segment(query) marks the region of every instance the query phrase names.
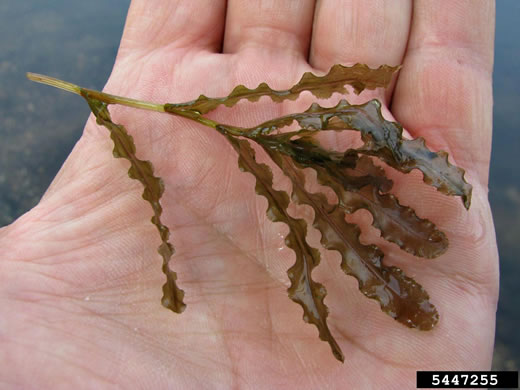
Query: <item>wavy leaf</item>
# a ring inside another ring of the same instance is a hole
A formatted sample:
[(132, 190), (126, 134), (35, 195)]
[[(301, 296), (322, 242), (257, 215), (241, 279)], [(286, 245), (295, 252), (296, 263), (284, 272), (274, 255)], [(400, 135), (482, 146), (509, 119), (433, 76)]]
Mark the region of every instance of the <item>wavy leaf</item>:
[(372, 69), (363, 64), (357, 64), (351, 67), (335, 64), (325, 76), (317, 76), (310, 72), (305, 72), (299, 82), (289, 89), (285, 90), (273, 90), (265, 83), (261, 83), (256, 89), (250, 89), (242, 85), (236, 86), (228, 96), (219, 98), (211, 98), (201, 95), (194, 101), (176, 104), (166, 104), (164, 107), (166, 112), (178, 109), (194, 111), (200, 114), (205, 114), (215, 109), (222, 104), (228, 107), (235, 105), (242, 99), (246, 99), (252, 102), (258, 101), (263, 96), (268, 96), (275, 102), (281, 102), (285, 100), (296, 100), (302, 91), (309, 91), (318, 98), (329, 98), (335, 91), (346, 95), (347, 91), (344, 85), (351, 85), (357, 95), (365, 89), (374, 89), (388, 86), (394, 73), (398, 70), (399, 66), (394, 67), (383, 65), (376, 69)]
[[(386, 177), (383, 169), (374, 165), (371, 159), (366, 156), (359, 157), (356, 151), (351, 149), (341, 153), (325, 150), (312, 138), (306, 137), (291, 141), (291, 134), (286, 133), (278, 135), (257, 135), (253, 139), (263, 146), (270, 155), (275, 151), (291, 157), (300, 166), (313, 168), (317, 173), (320, 184), (331, 187), (339, 198), (341, 207), (350, 214), (362, 208), (369, 211), (373, 217), (373, 225), (380, 231), (383, 238), (398, 245), (402, 249), (417, 256), (429, 258), (434, 258), (445, 252), (448, 246), (447, 237), (429, 220), (419, 218), (411, 208), (401, 205), (393, 195), (380, 193), (389, 191), (393, 183)], [(303, 134), (301, 131), (294, 134)]]
[(418, 169), (423, 172), (424, 182), (435, 187), (441, 192), (447, 195), (461, 196), (464, 205), (468, 210), (471, 200), (472, 187), (464, 178), (464, 170), (449, 163), (447, 153), (443, 151), (433, 152), (428, 149), (423, 138), (408, 140), (402, 138), (403, 127), (395, 122), (388, 121), (383, 118), (379, 101), (373, 100), (361, 105), (351, 105), (345, 100), (341, 100), (335, 107), (325, 108), (314, 102), (306, 112), (293, 114), (271, 120), (254, 127), (242, 130), (247, 136), (252, 138), (272, 132), (297, 121), (303, 129), (315, 131), (324, 130), (357, 130), (361, 132), (362, 138), (365, 143), (357, 152), (377, 157), (394, 168), (402, 172), (407, 173), (414, 169)]
[[(289, 157), (278, 154), (266, 148), (267, 153), (291, 181), (293, 186), (292, 200), (300, 204), (304, 204), (312, 207), (315, 213), (313, 226), (322, 233), (321, 243), (325, 248), (338, 251), (342, 257), (341, 266), (344, 272), (355, 277), (358, 281), (360, 291), (366, 296), (379, 302), (382, 310), (401, 323), (409, 327), (430, 330), (438, 322), (438, 314), (435, 308), (429, 301), (429, 297), (425, 290), (412, 279), (406, 276), (399, 268), (391, 266), (385, 266), (382, 261), (384, 256), (381, 250), (374, 245), (362, 245), (359, 240), (360, 230), (358, 226), (346, 222), (343, 209), (330, 204), (322, 193), (310, 193), (305, 190), (305, 180), (303, 175)], [(325, 174), (324, 170), (320, 167), (321, 175)]]
[(289, 232), (285, 239), (286, 245), (296, 253), (296, 262), (288, 271), (288, 275), (291, 282), (288, 292), (291, 299), (303, 307), (304, 313), (303, 317), (305, 321), (313, 324), (318, 328), (320, 339), (328, 342), (335, 357), (343, 362), (344, 356), (339, 346), (331, 334), (326, 321), (328, 310), (324, 303), (326, 292), (325, 286), (313, 281), (311, 277), (312, 271), (320, 262), (320, 256), (318, 250), (309, 246), (305, 238), (307, 234), (307, 223), (302, 219), (292, 218), (288, 213), (289, 197), (286, 192), (273, 189), (273, 178), (271, 170), (267, 165), (256, 163), (255, 153), (247, 141), (238, 139), (228, 136), (227, 138), (239, 155), (239, 167), (243, 171), (252, 173), (256, 179), (255, 189), (258, 194), (264, 196), (268, 202), (268, 208), (266, 212), (270, 220), (274, 222), (284, 222), (289, 228)]
[[(347, 191), (356, 191), (366, 185), (371, 184), (383, 192), (389, 191), (393, 185), (392, 181), (385, 176), (384, 171), (380, 168), (376, 171), (375, 165), (371, 170), (366, 164), (358, 164), (359, 156), (356, 150), (350, 149), (344, 152), (338, 152), (326, 150), (321, 147), (317, 141), (310, 137), (308, 130), (302, 130), (297, 132), (272, 135), (264, 135), (260, 134), (250, 137), (264, 147), (271, 150), (275, 150), (291, 157), (294, 161), (307, 167), (321, 166), (327, 170), (329, 174), (335, 178)], [(293, 135), (305, 135), (299, 139), (291, 140)], [(310, 134), (316, 133), (313, 130)]]
[[(359, 240), (360, 229), (345, 221), (345, 214), (364, 208), (372, 214), (374, 226), (380, 230), (383, 237), (417, 256), (432, 258), (444, 252), (448, 244), (446, 237), (429, 221), (419, 218), (411, 208), (401, 205), (389, 191), (393, 183), (387, 178), (383, 169), (373, 164), (371, 155), (406, 174), (416, 168), (423, 172), (424, 181), (446, 194), (461, 196), (465, 206), (469, 208), (472, 188), (464, 179), (464, 170), (450, 164), (446, 152), (434, 153), (426, 147), (424, 139), (407, 140), (402, 138), (402, 126), (383, 119), (380, 102), (373, 100), (361, 105), (351, 105), (344, 100), (334, 107), (325, 108), (313, 103), (307, 111), (272, 119), (252, 128), (244, 128), (222, 124), (202, 115), (222, 105), (230, 107), (244, 99), (254, 102), (263, 96), (269, 96), (274, 101), (295, 100), (302, 91), (309, 91), (318, 98), (329, 98), (334, 92), (347, 93), (346, 85), (352, 86), (355, 92), (387, 86), (398, 67), (381, 66), (377, 70), (358, 64), (350, 68), (335, 64), (324, 77), (305, 73), (297, 84), (286, 90), (276, 91), (263, 83), (253, 90), (239, 85), (225, 98), (209, 98), (203, 95), (191, 102), (165, 105), (142, 101), (82, 88), (76, 85), (46, 76), (28, 73), (30, 79), (79, 94), (87, 100), (99, 123), (109, 129), (114, 145), (114, 156), (130, 160), (129, 176), (142, 182), (145, 188), (143, 196), (152, 206), (154, 213), (152, 220), (159, 231), (162, 242), (159, 251), (163, 259), (163, 271), (167, 278), (163, 291), (162, 304), (176, 312), (184, 311), (183, 292), (176, 285), (176, 274), (168, 268), (174, 250), (169, 241), (169, 230), (160, 221), (162, 209), (159, 201), (163, 192), (163, 182), (154, 176), (151, 163), (137, 159), (133, 140), (124, 127), (112, 122), (106, 104), (118, 104), (176, 115), (210, 127), (225, 135), (239, 155), (239, 167), (256, 176), (256, 192), (268, 199), (267, 215), (271, 220), (286, 223), (290, 229), (285, 242), (296, 253), (296, 263), (287, 271), (291, 282), (288, 292), (291, 299), (302, 306), (305, 320), (318, 328), (321, 339), (328, 342), (336, 358), (343, 361), (343, 354), (327, 326), (328, 310), (324, 303), (326, 288), (311, 279), (311, 273), (320, 261), (319, 251), (306, 243), (307, 225), (303, 219), (292, 218), (287, 211), (290, 200), (288, 193), (272, 189), (272, 172), (267, 165), (258, 163), (248, 140), (237, 138), (246, 137), (262, 146), (293, 183), (292, 201), (311, 206), (315, 211), (314, 225), (322, 234), (321, 242), (324, 247), (341, 253), (343, 271), (357, 278), (360, 290), (370, 298), (378, 300), (382, 310), (406, 325), (424, 330), (431, 329), (438, 320), (438, 314), (423, 288), (397, 268), (382, 264), (383, 254), (376, 246), (361, 244)], [(338, 152), (326, 150), (312, 137), (321, 130), (360, 130), (364, 144), (361, 148)], [(302, 169), (311, 167), (316, 171), (318, 182), (333, 189), (338, 197), (337, 204), (330, 205), (323, 194), (306, 192)], [(272, 134), (295, 121), (303, 128), (299, 131)]]
[(112, 122), (111, 117), (106, 104), (89, 96), (89, 94), (82, 91), (82, 95), (87, 101), (93, 113), (96, 117), (97, 123), (107, 128), (114, 143), (113, 154), (115, 158), (123, 158), (129, 161), (131, 165), (128, 172), (129, 177), (139, 181), (144, 185), (143, 199), (149, 202), (152, 207), (154, 214), (151, 220), (153, 224), (157, 227), (162, 242), (158, 249), (158, 253), (162, 256), (163, 260), (162, 270), (167, 279), (163, 287), (163, 296), (161, 302), (164, 306), (177, 313), (181, 313), (185, 309), (185, 305), (183, 301), (184, 291), (178, 288), (176, 284), (177, 274), (169, 269), (169, 262), (174, 252), (174, 248), (169, 242), (170, 231), (161, 221), (162, 208), (160, 203), (160, 199), (164, 191), (164, 182), (153, 174), (153, 167), (150, 162), (141, 160), (136, 157), (136, 148), (132, 137), (126, 130), (124, 126)]
[[(373, 218), (373, 226), (379, 229), (383, 238), (398, 245), (402, 249), (416, 256), (428, 258), (435, 258), (444, 253), (448, 247), (448, 240), (445, 234), (437, 229), (431, 221), (417, 217), (413, 209), (400, 204), (395, 196), (388, 193), (382, 195), (383, 189), (375, 179), (364, 186), (356, 188), (352, 186), (347, 186), (328, 170), (325, 172), (317, 169), (319, 183), (332, 187), (340, 201), (340, 206), (349, 214), (361, 209), (365, 209), (371, 213)], [(370, 158), (366, 156), (361, 156), (355, 169), (366, 175), (372, 175), (373, 178), (385, 174), (381, 168), (375, 166)]]
[(343, 209), (350, 214), (360, 209), (367, 209), (373, 215), (373, 226), (379, 229), (383, 238), (398, 245), (402, 249), (416, 256), (428, 258), (438, 257), (446, 251), (448, 246), (448, 240), (445, 234), (437, 229), (431, 221), (419, 218), (412, 208), (401, 205), (393, 194), (381, 194), (374, 186), (368, 185), (357, 192), (351, 192), (341, 191), (340, 204)]

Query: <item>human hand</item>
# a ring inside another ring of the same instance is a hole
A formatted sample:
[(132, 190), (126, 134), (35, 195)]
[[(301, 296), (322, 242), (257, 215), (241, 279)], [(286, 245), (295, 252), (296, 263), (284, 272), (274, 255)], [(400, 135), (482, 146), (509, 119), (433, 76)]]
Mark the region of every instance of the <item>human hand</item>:
[[(487, 194), (487, 183), (491, 138), (491, 80), (494, 10), (491, 2), (414, 2), (404, 1), (384, 3), (320, 1), (313, 17), (314, 1), (269, 2), (227, 2), (214, 0), (181, 2), (133, 0), (117, 60), (105, 92), (162, 103), (190, 100), (200, 92), (210, 96), (225, 96), (237, 83), (253, 87), (263, 80), (274, 88), (285, 88), (295, 83), (306, 70), (327, 70), (333, 63), (404, 64), (392, 88), (347, 98), (354, 103), (377, 97), (386, 105), (386, 118), (399, 120), (413, 137), (424, 136), (431, 150), (446, 149), (455, 163), (464, 168), (473, 187), (473, 205), (468, 213), (458, 199), (448, 198), (422, 183), (421, 174), (393, 175), (397, 197), (448, 234), (450, 246), (444, 255), (432, 261), (414, 258), (380, 239), (372, 228), (362, 237), (375, 242), (386, 252), (385, 261), (400, 266), (426, 288), (441, 315), (440, 323), (429, 333), (405, 328), (380, 312), (378, 305), (358, 292), (356, 279), (345, 277), (334, 254), (326, 253), (314, 277), (328, 288), (329, 326), (346, 355), (344, 366), (334, 359), (327, 344), (318, 339), (316, 329), (301, 320), (302, 309), (287, 298), (287, 270), (295, 260), (292, 251), (284, 247), (285, 226), (267, 221), (265, 199), (254, 194), (254, 178), (238, 170), (236, 154), (217, 132), (168, 115), (110, 106), (114, 122), (124, 124), (133, 136), (141, 158), (153, 161), (156, 174), (165, 180), (163, 223), (170, 227), (177, 252), (171, 262), (189, 307), (179, 316), (160, 306), (163, 280), (157, 248), (160, 241), (150, 220), (151, 209), (140, 197), (141, 185), (128, 179), (126, 162), (112, 159), (108, 132), (90, 119), (82, 137), (38, 206), (1, 231), (0, 296), (3, 302), (0, 329), (2, 344), (0, 378), (11, 387), (75, 388), (234, 388), (392, 388), (414, 383), (416, 369), (486, 369), (490, 366), (498, 285), (498, 258)], [(211, 113), (224, 122), (251, 125), (309, 106), (305, 96), (296, 103), (244, 105)], [(337, 147), (350, 140), (331, 134), (325, 141)]]

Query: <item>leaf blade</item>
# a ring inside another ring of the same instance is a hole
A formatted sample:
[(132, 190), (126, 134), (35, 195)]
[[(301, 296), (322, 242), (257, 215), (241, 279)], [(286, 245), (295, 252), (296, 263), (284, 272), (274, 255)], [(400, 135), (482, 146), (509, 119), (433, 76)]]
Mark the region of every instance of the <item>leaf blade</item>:
[(184, 110), (194, 111), (202, 115), (207, 113), (222, 105), (231, 107), (241, 100), (246, 99), (252, 102), (258, 101), (263, 96), (268, 96), (275, 102), (281, 102), (285, 100), (295, 100), (304, 91), (308, 91), (318, 98), (329, 98), (335, 92), (344, 94), (348, 92), (344, 85), (351, 85), (354, 89), (355, 93), (358, 94), (365, 89), (375, 89), (380, 87), (384, 88), (390, 83), (392, 76), (400, 67), (383, 65), (376, 69), (371, 69), (367, 65), (359, 63), (349, 67), (338, 64), (331, 67), (328, 73), (322, 76), (317, 76), (310, 72), (304, 73), (299, 82), (286, 90), (273, 90), (266, 83), (262, 83), (252, 90), (241, 84), (234, 88), (228, 96), (217, 98), (210, 98), (202, 94), (197, 99), (186, 103), (170, 104), (165, 105), (165, 111)]
[(435, 152), (428, 149), (423, 138), (409, 140), (402, 137), (403, 127), (397, 123), (385, 120), (381, 112), (381, 103), (375, 99), (360, 105), (352, 105), (343, 99), (335, 107), (322, 107), (316, 103), (312, 104), (309, 109), (302, 113), (291, 114), (265, 122), (257, 126), (241, 130), (245, 136), (253, 138), (262, 135), (267, 135), (273, 131), (289, 125), (296, 120), (304, 130), (315, 132), (325, 130), (356, 130), (361, 132), (365, 144), (355, 152), (377, 157), (394, 168), (404, 173), (408, 173), (414, 169), (419, 169), (423, 174), (424, 182), (431, 185), (444, 194), (452, 196), (460, 196), (466, 209), (470, 208), (472, 187), (464, 178), (465, 171), (449, 162), (447, 153), (443, 151)]
[(312, 280), (311, 276), (312, 270), (320, 263), (320, 256), (318, 250), (309, 246), (306, 241), (307, 227), (305, 220), (292, 218), (288, 213), (289, 197), (286, 192), (272, 189), (272, 174), (268, 165), (256, 163), (254, 151), (246, 140), (241, 140), (227, 135), (227, 138), (239, 155), (239, 165), (241, 170), (252, 173), (256, 179), (255, 189), (258, 194), (264, 196), (268, 201), (267, 215), (272, 222), (284, 222), (289, 228), (289, 233), (285, 238), (286, 245), (296, 253), (296, 263), (287, 271), (291, 284), (288, 289), (289, 297), (304, 309), (304, 321), (314, 324), (318, 329), (320, 339), (329, 343), (335, 358), (342, 362), (344, 361), (344, 356), (339, 346), (329, 330), (327, 323), (328, 309), (323, 302), (326, 295), (326, 290), (324, 286)]
[(159, 233), (161, 240), (161, 244), (157, 250), (163, 259), (162, 270), (166, 277), (166, 282), (163, 286), (163, 296), (161, 300), (163, 306), (177, 313), (183, 312), (186, 306), (183, 300), (185, 292), (176, 285), (177, 275), (174, 271), (169, 269), (169, 262), (175, 250), (169, 241), (170, 233), (168, 227), (161, 223), (162, 207), (160, 203), (160, 199), (164, 191), (164, 185), (162, 179), (153, 175), (153, 165), (148, 161), (139, 160), (136, 156), (136, 147), (132, 137), (126, 130), (124, 126), (114, 123), (111, 118), (106, 104), (89, 96), (88, 93), (82, 90), (80, 94), (84, 97), (96, 118), (97, 123), (107, 128), (110, 132), (111, 139), (114, 143), (113, 154), (115, 158), (123, 158), (129, 161), (131, 165), (128, 171), (129, 177), (139, 181), (143, 184), (144, 188), (142, 196), (152, 207), (154, 214), (151, 221), (156, 227)]
[[(359, 240), (360, 231), (359, 227), (346, 221), (344, 212), (342, 208), (330, 204), (322, 193), (310, 193), (304, 188), (306, 180), (296, 164), (289, 157), (274, 153), (272, 150), (266, 149), (270, 156), (292, 182), (293, 186), (292, 199), (297, 203), (312, 207), (315, 213), (313, 226), (322, 233), (321, 244), (327, 249), (334, 250), (340, 253), (342, 257), (341, 268), (347, 274), (355, 277), (358, 281), (360, 291), (367, 297), (378, 301), (382, 311), (406, 326), (423, 330), (430, 330), (438, 321), (439, 315), (434, 305), (430, 303), (428, 294), (416, 281), (406, 276), (399, 268), (382, 264), (384, 255), (381, 250), (374, 245), (363, 245)], [(326, 171), (321, 167), (317, 167), (321, 175), (326, 175)]]
[(325, 150), (314, 140), (309, 137), (292, 140), (289, 133), (278, 135), (258, 135), (253, 137), (269, 154), (275, 151), (290, 157), (299, 166), (313, 168), (317, 173), (317, 177), (320, 184), (332, 188), (340, 201), (340, 206), (349, 214), (363, 208), (372, 214), (374, 227), (379, 229), (383, 238), (398, 245), (402, 249), (419, 257), (434, 258), (445, 252), (448, 246), (447, 237), (429, 220), (419, 218), (411, 208), (401, 205), (393, 194), (387, 194), (393, 184), (386, 176), (383, 169), (374, 165), (370, 157), (364, 156), (359, 157), (356, 151), (351, 149), (343, 153)]

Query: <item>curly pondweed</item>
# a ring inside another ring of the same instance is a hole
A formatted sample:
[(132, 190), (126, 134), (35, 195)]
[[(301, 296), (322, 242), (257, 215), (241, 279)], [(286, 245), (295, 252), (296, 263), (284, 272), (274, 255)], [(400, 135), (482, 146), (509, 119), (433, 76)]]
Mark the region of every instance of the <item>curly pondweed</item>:
[[(389, 192), (393, 184), (382, 168), (374, 164), (372, 159), (376, 159), (406, 174), (416, 168), (423, 173), (424, 181), (446, 195), (460, 196), (466, 208), (470, 206), (472, 186), (464, 180), (464, 170), (449, 163), (447, 153), (429, 151), (423, 138), (404, 140), (400, 124), (383, 119), (380, 101), (372, 100), (360, 105), (351, 105), (345, 99), (332, 107), (323, 107), (314, 102), (306, 111), (275, 118), (252, 127), (239, 127), (211, 120), (204, 115), (222, 105), (230, 108), (242, 100), (254, 102), (267, 95), (275, 102), (297, 99), (301, 92), (308, 91), (318, 98), (328, 98), (334, 93), (347, 93), (348, 84), (358, 94), (363, 90), (387, 87), (398, 67), (382, 66), (374, 70), (360, 63), (350, 67), (335, 65), (323, 77), (306, 72), (298, 83), (285, 90), (273, 90), (264, 82), (252, 90), (240, 84), (225, 97), (211, 98), (201, 95), (191, 102), (157, 104), (99, 92), (46, 76), (28, 73), (30, 79), (78, 94), (86, 99), (99, 124), (107, 128), (114, 143), (113, 157), (127, 159), (130, 163), (129, 176), (144, 185), (143, 197), (153, 208), (152, 223), (157, 227), (162, 242), (158, 250), (163, 259), (163, 271), (166, 276), (161, 304), (179, 314), (185, 309), (184, 293), (177, 285), (177, 274), (169, 268), (174, 251), (168, 229), (161, 221), (162, 208), (160, 202), (164, 189), (163, 181), (154, 175), (152, 163), (136, 158), (136, 144), (123, 126), (112, 121), (108, 108), (109, 104), (118, 104), (176, 115), (212, 128), (227, 139), (239, 156), (238, 164), (242, 171), (252, 174), (256, 180), (255, 191), (268, 200), (267, 215), (271, 221), (284, 223), (290, 228), (284, 242), (295, 252), (296, 260), (288, 271), (289, 285), (288, 296), (303, 308), (303, 319), (317, 327), (320, 339), (328, 342), (335, 357), (342, 362), (345, 357), (327, 325), (328, 309), (324, 302), (326, 287), (312, 279), (312, 271), (320, 264), (320, 251), (307, 243), (307, 221), (292, 217), (287, 210), (291, 202), (309, 206), (314, 210), (313, 226), (321, 232), (321, 244), (325, 249), (338, 251), (342, 256), (341, 269), (358, 280), (360, 291), (367, 297), (378, 301), (382, 311), (406, 326), (423, 330), (433, 329), (440, 316), (425, 290), (399, 268), (384, 265), (382, 250), (374, 245), (366, 245), (359, 242), (360, 228), (346, 221), (345, 216), (360, 209), (367, 209), (373, 217), (373, 226), (379, 229), (383, 238), (398, 245), (401, 249), (419, 257), (434, 258), (445, 252), (448, 246), (447, 238), (432, 222), (421, 218), (409, 207), (401, 205), (396, 197)], [(359, 131), (364, 145), (340, 152), (326, 149), (316, 139), (316, 133), (331, 131)], [(257, 162), (251, 143), (259, 145), (292, 183), (292, 194), (273, 188), (273, 178), (270, 166)], [(313, 193), (305, 190), (304, 168), (315, 169), (319, 183), (332, 189), (337, 196), (337, 203), (333, 204), (321, 192)], [(296, 122), (301, 129), (285, 133), (279, 130)]]

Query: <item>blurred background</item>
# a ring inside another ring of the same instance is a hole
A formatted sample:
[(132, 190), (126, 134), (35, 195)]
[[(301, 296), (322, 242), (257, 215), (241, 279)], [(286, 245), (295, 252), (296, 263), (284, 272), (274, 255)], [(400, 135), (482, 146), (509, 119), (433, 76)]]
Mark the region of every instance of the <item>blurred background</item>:
[[(83, 100), (64, 92), (29, 82), (24, 76), (27, 71), (41, 73), (67, 80), (88, 88), (102, 89), (110, 73), (116, 54), (130, 0), (92, 0), (88, 1), (54, 0), (0, 1), (0, 227), (10, 223), (37, 203), (80, 136), (89, 111)], [(489, 199), (493, 210), (500, 254), (501, 282), (493, 368), (497, 370), (518, 370), (520, 366), (520, 315), (519, 309), (520, 285), (517, 279), (520, 274), (520, 25), (520, 0), (498, 0), (495, 49), (494, 94), (494, 126)]]

